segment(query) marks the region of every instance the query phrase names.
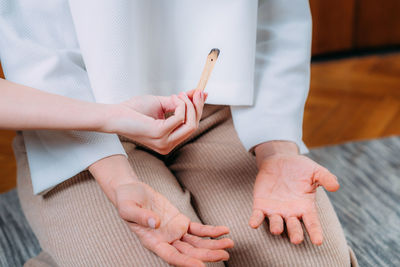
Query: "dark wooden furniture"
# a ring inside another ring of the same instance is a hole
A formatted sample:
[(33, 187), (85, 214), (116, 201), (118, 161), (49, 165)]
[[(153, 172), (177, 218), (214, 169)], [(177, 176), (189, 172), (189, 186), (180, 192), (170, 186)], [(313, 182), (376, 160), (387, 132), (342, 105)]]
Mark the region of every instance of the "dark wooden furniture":
[(381, 47), (400, 46), (400, 0), (385, 0), (381, 1), (371, 0), (310, 0), (310, 5), (313, 18), (313, 55), (319, 55), (327, 53), (365, 49)]

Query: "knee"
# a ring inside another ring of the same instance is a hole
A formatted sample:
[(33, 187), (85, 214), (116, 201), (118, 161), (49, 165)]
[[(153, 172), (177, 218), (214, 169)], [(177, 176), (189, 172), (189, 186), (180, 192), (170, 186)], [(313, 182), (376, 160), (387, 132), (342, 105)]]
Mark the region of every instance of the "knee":
[(330, 242), (327, 240), (320, 246), (313, 245), (308, 239), (304, 244), (299, 245), (295, 245), (291, 244), (288, 246), (286, 246), (287, 250), (280, 251), (279, 254), (283, 256), (279, 260), (270, 266), (315, 266), (350, 267), (351, 265), (350, 250), (346, 243), (342, 244), (342, 242)]
[[(235, 247), (231, 253), (231, 258), (228, 263), (229, 266), (252, 266), (256, 267), (267, 266), (293, 266), (316, 267), (324, 266), (341, 267), (347, 267), (351, 266), (350, 251), (346, 243), (343, 247), (339, 243), (326, 242), (320, 246), (314, 245), (308, 240), (301, 244), (297, 245), (291, 244), (288, 239), (281, 236), (275, 236), (266, 242), (255, 244), (248, 242), (245, 247), (240, 248), (240, 243), (236, 243)], [(242, 264), (247, 263), (247, 265)]]

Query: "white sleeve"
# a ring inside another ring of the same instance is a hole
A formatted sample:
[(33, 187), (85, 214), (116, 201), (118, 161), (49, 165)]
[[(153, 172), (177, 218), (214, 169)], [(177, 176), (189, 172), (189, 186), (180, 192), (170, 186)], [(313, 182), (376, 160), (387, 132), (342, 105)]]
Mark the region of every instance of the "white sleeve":
[(261, 143), (273, 140), (286, 140), (295, 142), (300, 149), (300, 153), (306, 153), (307, 149), (302, 140), (302, 126), (304, 107), (308, 92), (310, 76), (311, 32), (312, 24), (308, 0), (260, 0), (258, 11), (256, 57), (255, 74), (255, 92), (253, 106), (247, 107), (243, 106), (231, 107), (234, 124), (238, 134), (246, 149), (250, 150)]
[[(68, 6), (55, 4), (51, 6), (50, 2), (42, 5), (30, 6), (13, 6), (7, 10), (3, 9), (0, 18), (0, 57), (6, 78), (11, 81), (29, 86), (45, 91), (87, 101), (95, 101), (93, 96), (85, 67), (75, 35)], [(39, 131), (23, 131), (33, 186), (35, 194), (40, 193), (86, 169), (89, 165), (102, 158), (115, 154), (126, 154), (117, 135), (92, 132), (62, 131), (52, 131), (43, 130)], [(45, 9), (46, 4), (50, 7)], [(13, 2), (9, 2), (11, 6)]]

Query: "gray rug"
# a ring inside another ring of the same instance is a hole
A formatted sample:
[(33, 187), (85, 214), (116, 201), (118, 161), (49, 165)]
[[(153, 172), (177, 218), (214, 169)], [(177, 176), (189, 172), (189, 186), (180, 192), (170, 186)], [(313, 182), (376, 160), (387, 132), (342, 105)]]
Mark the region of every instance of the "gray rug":
[(13, 190), (4, 194), (0, 194), (0, 266), (5, 267), (16, 267), (21, 266), (30, 258), (37, 255), (40, 251), (40, 247), (38, 242), (27, 222), (22, 212), (17, 195), (15, 190)]
[[(339, 177), (341, 188), (337, 193), (329, 194), (344, 228), (348, 241), (358, 258), (360, 266), (400, 266), (400, 136), (377, 140), (351, 143), (312, 150), (309, 156), (329, 169)], [(29, 258), (39, 254), (40, 247), (21, 211), (15, 189), (5, 194), (0, 195), (0, 266), (8, 267), (21, 266)]]
[(348, 241), (357, 256), (360, 266), (400, 266), (400, 136), (372, 141), (348, 143), (341, 145), (312, 150), (310, 157), (328, 168), (339, 178), (341, 189), (337, 192), (328, 194), (342, 223)]

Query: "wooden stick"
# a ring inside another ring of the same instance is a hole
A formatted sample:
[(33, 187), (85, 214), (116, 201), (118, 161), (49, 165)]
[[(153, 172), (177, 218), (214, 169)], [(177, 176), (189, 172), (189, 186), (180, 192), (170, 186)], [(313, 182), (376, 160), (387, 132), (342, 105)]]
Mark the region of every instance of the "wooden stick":
[(196, 89), (200, 89), (200, 90), (204, 91), (205, 88), (211, 73), (213, 69), (219, 55), (220, 51), (218, 48), (213, 48), (208, 55), (207, 58), (201, 77)]

